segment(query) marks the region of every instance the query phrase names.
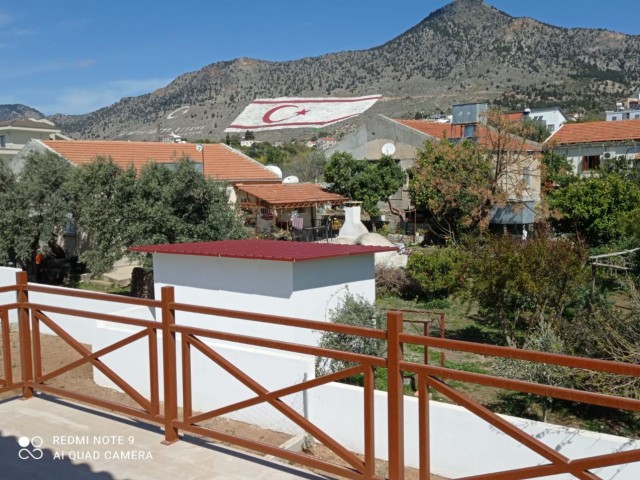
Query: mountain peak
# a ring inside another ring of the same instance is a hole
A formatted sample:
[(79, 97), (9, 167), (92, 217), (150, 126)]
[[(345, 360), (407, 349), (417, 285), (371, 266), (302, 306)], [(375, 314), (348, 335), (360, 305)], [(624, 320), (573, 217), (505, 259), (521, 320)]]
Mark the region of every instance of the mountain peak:
[(476, 15), (480, 15), (484, 16), (488, 15), (492, 16), (497, 15), (509, 18), (512, 18), (507, 14), (486, 3), (482, 0), (453, 0), (452, 2), (437, 10), (428, 16), (426, 20), (433, 20), (439, 17), (475, 17)]
[[(211, 64), (199, 71), (184, 74), (167, 86), (151, 94), (127, 100), (86, 115), (53, 119), (66, 133), (83, 138), (112, 138), (137, 140), (153, 138), (159, 127), (192, 138), (220, 139), (225, 127), (255, 98), (358, 96), (379, 92), (386, 97), (371, 111), (396, 118), (447, 110), (456, 101), (489, 101), (508, 108), (521, 109), (526, 105), (534, 108), (560, 105), (568, 109), (587, 110), (603, 109), (615, 102), (622, 91), (635, 92), (640, 86), (640, 56), (631, 54), (640, 51), (640, 36), (630, 36), (589, 29), (575, 29), (567, 36), (567, 30), (530, 19), (512, 17), (481, 0), (454, 0), (412, 28), (382, 45), (359, 51), (346, 51), (282, 62), (243, 58)], [(289, 138), (289, 130), (265, 138), (280, 140)], [(340, 128), (352, 128), (358, 119)]]
[(6, 121), (11, 120), (31, 118), (38, 119), (44, 118), (44, 115), (39, 111), (30, 107), (20, 104), (8, 104), (4, 105), (0, 105), (0, 121)]

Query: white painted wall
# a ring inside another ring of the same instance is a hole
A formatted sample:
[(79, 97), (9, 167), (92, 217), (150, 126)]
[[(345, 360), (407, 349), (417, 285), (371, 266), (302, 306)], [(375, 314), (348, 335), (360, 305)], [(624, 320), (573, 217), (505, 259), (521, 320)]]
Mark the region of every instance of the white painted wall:
[[(549, 463), (549, 462), (461, 407), (432, 401), (430, 405), (431, 461), (432, 473), (448, 478), (455, 478)], [(309, 390), (309, 419), (351, 450), (360, 453), (364, 452), (363, 393), (362, 388), (336, 383), (332, 383)], [(580, 430), (511, 417), (502, 417), (571, 459), (640, 448), (640, 441)], [(419, 467), (418, 426), (418, 398), (405, 396), (404, 408), (405, 448), (405, 462), (408, 467)], [(387, 392), (375, 391), (375, 414), (376, 458), (388, 459), (387, 434)], [(605, 480), (637, 480), (640, 476), (640, 463), (594, 471)], [(571, 474), (546, 478), (574, 480)]]
[(554, 153), (564, 156), (568, 159), (572, 167), (574, 174), (579, 176), (592, 174), (593, 171), (582, 171), (582, 160), (584, 156), (589, 156), (600, 155), (600, 169), (607, 160), (604, 155), (608, 153), (611, 159), (615, 159), (620, 156), (624, 156), (631, 162), (635, 162), (637, 156), (640, 151), (640, 146), (614, 145), (602, 145), (588, 146), (577, 145), (573, 146), (563, 146), (554, 148)]
[[(337, 306), (339, 300), (347, 291), (373, 302), (375, 298), (375, 275), (373, 254), (295, 262), (273, 261), (178, 255), (154, 254), (154, 273), (156, 298), (160, 298), (161, 288), (166, 285), (174, 285), (176, 302), (258, 313), (321, 321), (326, 321), (326, 313)], [(320, 333), (298, 328), (271, 325), (255, 322), (176, 312), (176, 323), (266, 338), (312, 345), (316, 345)]]
[[(206, 344), (270, 391), (301, 383), (306, 378), (313, 378), (315, 365), (313, 357), (217, 341), (207, 341)], [(192, 400), (194, 412), (204, 412), (257, 396), (253, 392), (192, 346), (191, 350)], [(150, 394), (148, 359), (148, 340), (145, 338), (100, 358), (127, 382), (148, 399)], [(303, 432), (300, 428), (269, 405), (262, 404), (225, 415), (227, 418), (294, 435)], [(140, 331), (134, 327), (117, 327), (106, 322), (98, 322), (93, 343), (93, 352), (97, 351)], [(304, 416), (304, 393), (300, 393), (284, 397), (285, 403)], [(178, 376), (178, 406), (183, 406), (182, 383), (182, 369), (180, 336), (178, 335), (177, 350)], [(94, 380), (98, 385), (118, 389), (104, 374), (94, 368)], [(162, 334), (158, 333), (159, 375), (162, 379)], [(160, 400), (165, 399), (160, 382)]]
[[(0, 267), (0, 287), (12, 285), (16, 285), (16, 273), (22, 271), (21, 269), (8, 267)], [(16, 293), (14, 292), (0, 293), (0, 303), (1, 305), (12, 303), (16, 301)], [(11, 310), (9, 313), (10, 323), (17, 323), (17, 314), (16, 310)]]
[[(54, 293), (29, 292), (29, 302), (107, 314), (114, 314), (137, 319), (154, 320), (154, 310), (149, 308), (134, 306), (124, 303), (85, 299), (55, 294), (55, 292), (74, 291), (74, 289), (48, 286)], [(96, 321), (91, 319), (77, 317), (48, 312), (43, 312), (80, 342), (91, 345), (95, 335)], [(0, 267), (0, 286), (15, 285), (15, 275), (20, 269)], [(14, 292), (0, 294), (0, 304), (15, 302), (16, 297)], [(17, 314), (14, 309), (10, 314), (11, 323), (17, 322)], [(41, 331), (48, 334), (52, 333), (50, 329), (41, 324)]]
[(547, 109), (536, 109), (531, 111), (530, 118), (533, 120), (538, 120), (544, 122), (551, 131), (552, 133), (558, 130), (563, 124), (567, 122), (567, 119), (558, 108), (551, 108)]

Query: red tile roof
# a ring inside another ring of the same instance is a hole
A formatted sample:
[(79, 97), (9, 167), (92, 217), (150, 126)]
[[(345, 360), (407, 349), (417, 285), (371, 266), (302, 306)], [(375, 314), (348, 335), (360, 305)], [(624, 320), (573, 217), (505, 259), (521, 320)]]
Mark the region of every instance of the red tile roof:
[(422, 120), (394, 119), (397, 122), (435, 138), (459, 138), (463, 136), (463, 125), (453, 125), (446, 123)]
[[(394, 119), (396, 122), (419, 131), (425, 134), (438, 139), (451, 138), (462, 138), (464, 134), (464, 126), (458, 124), (452, 125), (452, 124), (421, 120)], [(481, 146), (489, 148), (494, 148), (498, 134), (496, 130), (483, 124), (477, 124), (476, 137), (478, 142)], [(515, 135), (511, 135), (511, 140), (508, 147), (515, 151), (542, 151), (542, 145), (536, 142), (524, 139)]]
[(318, 185), (309, 183), (304, 183), (300, 184), (272, 184), (236, 185), (240, 193), (245, 192), (272, 205), (287, 205), (308, 206), (327, 203), (336, 204), (341, 204), (349, 200), (344, 196), (328, 192)]
[(508, 112), (503, 115), (505, 119), (506, 119), (511, 122), (517, 122), (523, 120), (524, 115), (522, 111), (518, 112)]
[(626, 120), (622, 121), (613, 121), (609, 122), (605, 121), (580, 123), (566, 123), (551, 136), (545, 143), (550, 143), (558, 145), (585, 143), (591, 143), (621, 141), (630, 140), (640, 140), (640, 120)]
[(372, 254), (379, 252), (398, 251), (395, 247), (366, 246), (358, 245), (340, 245), (325, 243), (309, 243), (268, 240), (250, 239), (246, 240), (232, 240), (224, 241), (157, 245), (129, 247), (130, 251), (150, 253), (203, 256), (295, 262), (345, 256)]
[(203, 146), (203, 152), (197, 152), (195, 144), (185, 143), (102, 141), (72, 141), (42, 141), (46, 146), (76, 165), (86, 164), (94, 160), (99, 156), (109, 157), (117, 164), (124, 168), (133, 165), (138, 171), (149, 162), (172, 163), (188, 156), (192, 161), (204, 163), (202, 173), (211, 178), (233, 182), (280, 182), (279, 177), (261, 164), (238, 151), (223, 144), (207, 144)]

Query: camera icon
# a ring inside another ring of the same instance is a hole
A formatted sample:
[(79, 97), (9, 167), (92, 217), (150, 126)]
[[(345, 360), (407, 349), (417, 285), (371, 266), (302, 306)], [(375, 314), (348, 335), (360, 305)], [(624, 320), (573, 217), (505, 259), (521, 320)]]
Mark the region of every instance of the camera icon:
[(44, 443), (42, 437), (36, 436), (30, 438), (25, 436), (23, 436), (18, 439), (18, 443), (21, 448), (18, 453), (19, 458), (22, 460), (27, 460), (31, 459), (38, 460), (43, 457), (43, 452), (41, 448)]

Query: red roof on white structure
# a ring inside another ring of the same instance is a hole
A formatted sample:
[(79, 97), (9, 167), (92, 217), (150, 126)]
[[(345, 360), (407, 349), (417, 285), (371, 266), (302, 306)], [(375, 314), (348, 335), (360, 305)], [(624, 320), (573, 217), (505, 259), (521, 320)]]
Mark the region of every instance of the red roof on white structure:
[(640, 140), (640, 120), (625, 120), (623, 121), (605, 121), (578, 123), (566, 123), (551, 136), (546, 142), (547, 144), (558, 145), (564, 145), (584, 143), (593, 143), (623, 141), (635, 141)]
[(340, 245), (328, 243), (309, 243), (268, 240), (248, 239), (246, 240), (235, 240), (142, 246), (129, 247), (129, 251), (158, 254), (187, 255), (280, 261), (286, 261), (293, 262), (347, 256), (370, 254), (381, 252), (398, 251), (395, 247), (368, 246), (356, 245)]

